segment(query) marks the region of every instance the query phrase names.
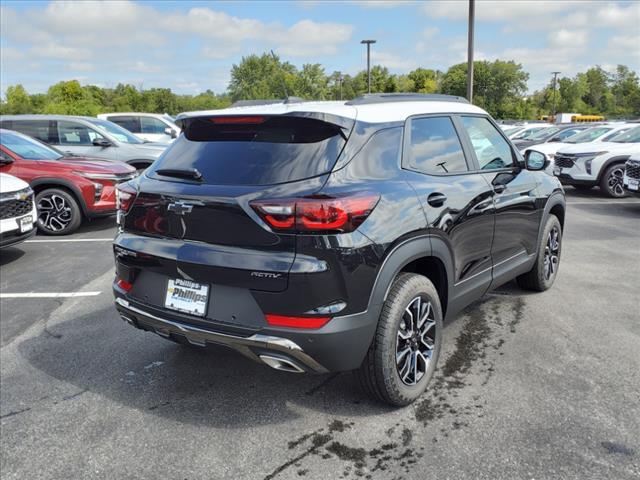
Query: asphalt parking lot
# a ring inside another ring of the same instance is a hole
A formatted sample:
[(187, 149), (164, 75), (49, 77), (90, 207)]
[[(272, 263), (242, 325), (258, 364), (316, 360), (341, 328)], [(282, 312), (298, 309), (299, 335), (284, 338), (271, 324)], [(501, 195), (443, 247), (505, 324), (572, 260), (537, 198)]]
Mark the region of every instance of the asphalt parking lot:
[[(568, 209), (560, 273), (553, 289), (543, 294), (528, 294), (511, 283), (481, 299), (446, 326), (444, 347), (436, 377), (427, 393), (414, 405), (397, 411), (372, 402), (358, 391), (350, 375), (300, 376), (274, 371), (226, 350), (186, 348), (125, 325), (112, 308), (113, 264), (110, 241), (115, 231), (112, 219), (101, 220), (64, 239), (38, 236), (31, 242), (1, 251), (0, 350), (1, 475), (3, 479), (47, 478), (296, 479), (372, 478), (531, 479), (640, 478), (640, 199), (606, 200), (594, 192), (580, 193), (568, 188)], [(51, 298), (13, 297), (13, 293), (81, 293), (88, 296)]]

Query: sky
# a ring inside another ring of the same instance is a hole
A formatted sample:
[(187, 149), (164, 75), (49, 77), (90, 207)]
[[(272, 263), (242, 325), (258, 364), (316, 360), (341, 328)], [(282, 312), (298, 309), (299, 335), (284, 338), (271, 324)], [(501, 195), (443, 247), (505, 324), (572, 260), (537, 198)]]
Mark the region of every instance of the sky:
[[(78, 79), (81, 83), (112, 87), (120, 83), (131, 83), (140, 88), (167, 87), (178, 93), (195, 94), (209, 89), (222, 94), (228, 85), (231, 67), (247, 55), (273, 50), (284, 59), (299, 67), (306, 63), (321, 63), (328, 74), (335, 71), (352, 74), (367, 67), (363, 39), (377, 39), (372, 48), (372, 63), (386, 66), (394, 73), (407, 73), (418, 66), (443, 70), (454, 64), (466, 61), (467, 37), (467, 2), (463, 0), (439, 1), (253, 1), (213, 2), (191, 1), (17, 1), (3, 0), (0, 6), (0, 89), (4, 94), (7, 86), (20, 83), (31, 93), (45, 92), (49, 86), (61, 80)], [(596, 64), (612, 71), (617, 64), (625, 64), (640, 73), (640, 1), (610, 1), (476, 0), (475, 59), (480, 60), (515, 60), (530, 74), (528, 88), (531, 93), (547, 84), (553, 71), (560, 71), (562, 76), (572, 76)]]

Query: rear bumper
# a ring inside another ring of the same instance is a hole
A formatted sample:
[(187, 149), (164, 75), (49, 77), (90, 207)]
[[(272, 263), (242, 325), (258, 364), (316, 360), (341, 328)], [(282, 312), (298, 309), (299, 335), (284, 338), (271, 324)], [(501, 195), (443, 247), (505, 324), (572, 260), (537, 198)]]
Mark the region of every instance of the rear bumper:
[(359, 366), (371, 342), (377, 322), (371, 320), (366, 312), (361, 314), (337, 317), (321, 329), (309, 331), (295, 331), (291, 329), (263, 329), (245, 336), (238, 334), (216, 331), (183, 321), (184, 316), (163, 310), (162, 312), (126, 298), (115, 288), (115, 305), (122, 319), (134, 327), (155, 333), (166, 338), (185, 339), (192, 344), (202, 346), (209, 344), (222, 345), (233, 349), (257, 362), (264, 363), (276, 369), (297, 372), (326, 373), (330, 371), (342, 371), (355, 369)]

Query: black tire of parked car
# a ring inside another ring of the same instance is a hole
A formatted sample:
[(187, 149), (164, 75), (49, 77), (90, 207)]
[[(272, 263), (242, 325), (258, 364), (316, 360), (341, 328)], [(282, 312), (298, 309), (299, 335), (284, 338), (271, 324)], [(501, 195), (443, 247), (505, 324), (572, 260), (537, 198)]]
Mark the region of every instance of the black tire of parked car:
[(557, 273), (561, 256), (562, 242), (562, 227), (558, 218), (554, 215), (550, 214), (547, 219), (539, 245), (536, 261), (533, 268), (528, 272), (517, 277), (517, 282), (521, 288), (529, 290), (542, 292), (550, 288), (554, 283)]
[(616, 163), (606, 168), (600, 180), (600, 188), (603, 194), (612, 198), (622, 198), (628, 195), (623, 186), (624, 164), (620, 163)]
[(36, 202), (38, 213), (38, 219), (37, 224), (39, 231), (45, 234), (58, 236), (73, 233), (80, 225), (82, 221), (82, 213), (79, 204), (73, 195), (66, 190), (55, 188), (49, 188), (39, 192), (36, 196)]
[[(360, 368), (353, 373), (364, 392), (384, 402), (397, 406), (404, 406), (413, 402), (425, 391), (434, 372), (440, 351), (442, 339), (442, 310), (437, 292), (431, 281), (424, 276), (411, 273), (403, 273), (397, 277), (391, 288), (382, 310), (375, 335), (365, 358)], [(397, 353), (400, 328), (406, 320), (405, 312), (418, 297), (424, 302), (429, 302), (431, 311), (425, 322), (431, 322), (432, 350), (424, 372), (414, 385), (405, 385), (398, 368)]]

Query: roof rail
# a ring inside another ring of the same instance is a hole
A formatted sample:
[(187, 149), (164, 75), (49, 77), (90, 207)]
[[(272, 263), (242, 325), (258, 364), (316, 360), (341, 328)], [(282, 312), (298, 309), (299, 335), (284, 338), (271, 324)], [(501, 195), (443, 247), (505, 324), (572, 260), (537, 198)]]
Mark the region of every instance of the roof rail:
[(239, 107), (256, 106), (274, 104), (284, 104), (299, 103), (304, 102), (304, 99), (297, 97), (290, 96), (284, 99), (265, 99), (243, 100), (239, 100), (233, 103), (230, 107)]
[(377, 93), (373, 94), (365, 94), (347, 102), (346, 105), (359, 105), (385, 103), (402, 102), (429, 101), (442, 101), (447, 102), (470, 103), (464, 97), (440, 94), (403, 93)]

